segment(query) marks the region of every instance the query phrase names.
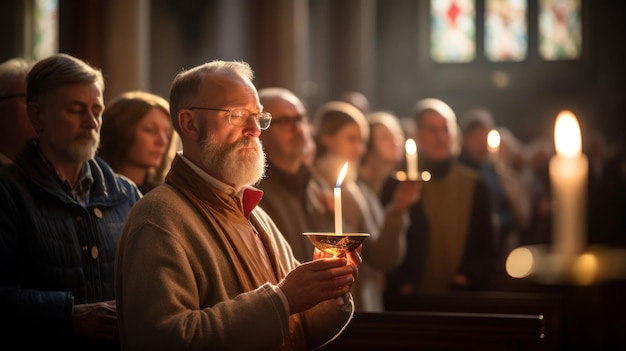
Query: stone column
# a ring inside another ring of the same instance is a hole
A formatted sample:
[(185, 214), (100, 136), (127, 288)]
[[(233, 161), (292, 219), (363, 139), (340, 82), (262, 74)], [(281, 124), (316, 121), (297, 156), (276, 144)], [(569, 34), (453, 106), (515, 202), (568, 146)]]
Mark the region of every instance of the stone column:
[(149, 90), (150, 81), (149, 77), (150, 67), (150, 0), (108, 0), (106, 10), (106, 22), (104, 48), (104, 59), (103, 72), (106, 84), (105, 97), (109, 99), (129, 90)]

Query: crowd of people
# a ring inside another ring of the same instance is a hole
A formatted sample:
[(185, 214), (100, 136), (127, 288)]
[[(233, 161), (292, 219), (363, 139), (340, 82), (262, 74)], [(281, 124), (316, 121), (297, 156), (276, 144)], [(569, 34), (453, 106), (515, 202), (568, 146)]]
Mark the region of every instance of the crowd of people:
[[(477, 107), (459, 115), (441, 98), (418, 99), (410, 117), (401, 117), (387, 109), (374, 109), (365, 95), (348, 90), (310, 112), (302, 99), (285, 87), (255, 88), (253, 68), (243, 61), (212, 61), (180, 72), (172, 81), (169, 99), (146, 91), (128, 91), (104, 103), (105, 80), (100, 69), (68, 54), (56, 54), (36, 62), (15, 58), (0, 64), (0, 302), (5, 337), (24, 345), (45, 343), (75, 349), (198, 349), (205, 348), (302, 350), (322, 347), (340, 335), (356, 312), (385, 312), (388, 299), (462, 291), (493, 290), (509, 252), (519, 245), (550, 243), (551, 201), (548, 162), (554, 151), (551, 140), (540, 139), (524, 142), (498, 123), (487, 107)], [(584, 149), (590, 158), (588, 242), (626, 246), (625, 164), (622, 152), (612, 152), (598, 135)], [(370, 234), (360, 247), (339, 258), (315, 248), (303, 233), (335, 231), (333, 192), (340, 169), (347, 163), (348, 169), (341, 186), (343, 232), (364, 232)], [(417, 141), (419, 179), (406, 179), (405, 140)], [(487, 145), (489, 131), (498, 129), (502, 141), (495, 154)]]

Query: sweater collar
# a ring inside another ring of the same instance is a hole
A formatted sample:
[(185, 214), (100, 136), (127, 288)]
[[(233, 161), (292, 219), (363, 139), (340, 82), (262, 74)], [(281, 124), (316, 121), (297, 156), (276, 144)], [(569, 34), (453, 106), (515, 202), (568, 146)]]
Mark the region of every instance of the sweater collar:
[[(260, 201), (263, 195), (263, 191), (252, 187), (245, 187), (237, 192), (235, 188), (213, 177), (192, 162), (181, 153), (178, 153), (174, 161), (177, 163), (184, 163), (197, 175), (200, 181), (203, 181), (209, 184), (225, 195), (234, 199), (240, 204), (240, 208), (245, 216), (247, 218)], [(203, 193), (199, 193), (200, 197)]]

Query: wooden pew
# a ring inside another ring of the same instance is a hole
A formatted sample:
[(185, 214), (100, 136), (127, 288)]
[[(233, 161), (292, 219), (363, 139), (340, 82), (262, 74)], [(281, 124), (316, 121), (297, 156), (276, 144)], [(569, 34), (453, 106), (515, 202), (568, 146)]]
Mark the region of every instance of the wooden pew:
[(558, 346), (545, 340), (545, 321), (542, 315), (453, 312), (403, 312), (361, 313), (357, 312), (343, 334), (320, 350), (326, 351), (339, 350), (485, 350), (558, 350)]
[(561, 350), (564, 334), (564, 298), (559, 294), (551, 292), (503, 292), (493, 291), (491, 292), (460, 292), (438, 295), (428, 295), (397, 297), (386, 299), (386, 306), (389, 311), (437, 312), (485, 313), (490, 314), (529, 315), (542, 315), (545, 329), (544, 342), (551, 346), (553, 350)]

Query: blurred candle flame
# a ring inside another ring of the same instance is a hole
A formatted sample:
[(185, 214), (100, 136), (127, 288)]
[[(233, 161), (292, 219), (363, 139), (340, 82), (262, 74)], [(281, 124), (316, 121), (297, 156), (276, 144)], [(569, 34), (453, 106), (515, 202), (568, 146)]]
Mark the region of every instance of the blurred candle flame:
[(567, 157), (574, 157), (580, 154), (582, 149), (581, 142), (581, 133), (579, 125), (576, 118), (572, 112), (564, 109), (557, 117), (555, 125), (555, 146), (557, 154)]
[(491, 130), (490, 130), (488, 134), (487, 139), (488, 148), (493, 151), (497, 151), (499, 148), (501, 141), (500, 133), (497, 130), (493, 129)]

